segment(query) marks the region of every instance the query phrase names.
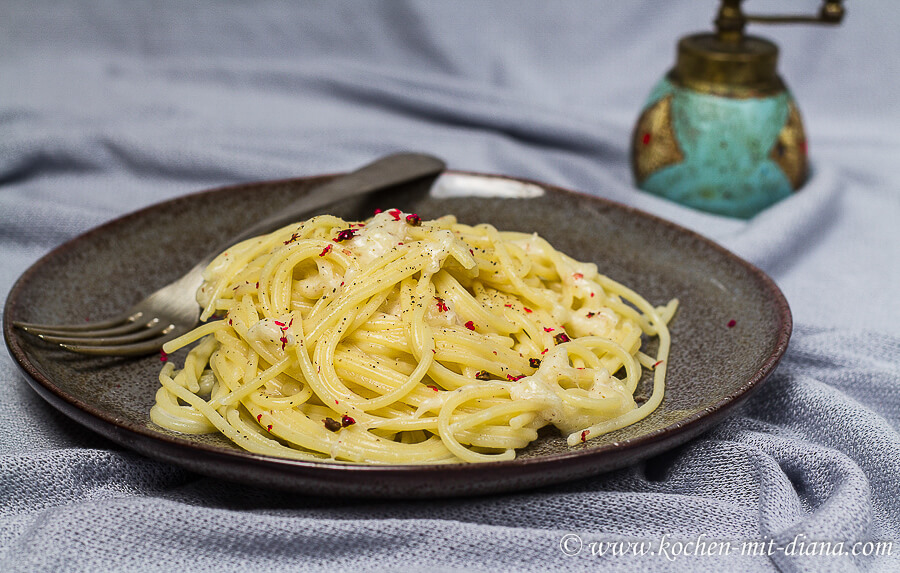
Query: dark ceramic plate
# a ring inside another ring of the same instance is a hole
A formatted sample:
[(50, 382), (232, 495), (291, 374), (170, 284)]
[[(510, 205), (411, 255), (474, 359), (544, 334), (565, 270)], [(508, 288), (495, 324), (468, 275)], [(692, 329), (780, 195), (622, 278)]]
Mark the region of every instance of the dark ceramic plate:
[[(581, 478), (629, 465), (690, 440), (717, 422), (768, 378), (786, 349), (791, 331), (790, 309), (782, 294), (766, 274), (701, 236), (653, 216), (594, 197), (538, 183), (493, 176), (453, 173), (444, 175), (433, 188), (421, 182), (378, 196), (337, 205), (330, 212), (348, 218), (365, 218), (377, 207), (398, 207), (431, 218), (453, 212), (465, 223), (488, 222), (504, 230), (535, 231), (577, 259), (597, 262), (601, 272), (635, 289), (656, 305), (677, 297), (682, 303), (671, 325), (672, 345), (665, 398), (659, 410), (637, 424), (570, 449), (556, 430), (549, 428), (514, 461), (479, 464), (419, 466), (382, 466), (294, 461), (246, 453), (217, 436), (180, 435), (155, 426), (147, 417), (158, 385), (159, 356), (136, 359), (84, 357), (55, 348), (12, 328), (11, 321), (74, 322), (111, 315), (179, 276), (223, 238), (259, 219), (327, 177), (256, 183), (202, 192), (156, 205), (105, 224), (57, 248), (33, 265), (15, 284), (6, 302), (4, 333), (8, 347), (34, 389), (52, 405), (80, 423), (137, 452), (218, 478), (314, 494), (402, 498), (468, 495), (518, 490)], [(171, 357), (180, 363), (183, 353)]]

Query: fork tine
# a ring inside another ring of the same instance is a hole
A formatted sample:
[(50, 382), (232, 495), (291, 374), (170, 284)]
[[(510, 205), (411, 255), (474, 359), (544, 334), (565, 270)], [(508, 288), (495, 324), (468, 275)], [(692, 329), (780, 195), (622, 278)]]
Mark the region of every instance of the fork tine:
[(52, 337), (97, 338), (129, 334), (141, 331), (141, 330), (156, 327), (159, 323), (159, 319), (155, 318), (147, 322), (130, 322), (123, 325), (111, 328), (92, 330), (69, 331), (65, 330), (53, 330), (49, 329), (40, 331), (29, 331), (30, 333), (45, 339)]
[(162, 345), (169, 340), (173, 339), (177, 334), (173, 332), (153, 339), (136, 343), (124, 345), (99, 346), (77, 345), (62, 344), (61, 346), (67, 350), (84, 354), (114, 356), (133, 356), (144, 355), (159, 351)]
[(142, 341), (162, 334), (166, 334), (174, 328), (173, 324), (159, 322), (148, 328), (144, 328), (131, 332), (124, 333), (120, 335), (115, 335), (118, 333), (108, 333), (102, 336), (96, 336), (97, 333), (90, 333), (90, 335), (78, 336), (62, 336), (40, 335), (38, 336), (48, 342), (64, 345), (69, 344), (79, 345), (102, 346), (125, 344)]
[(14, 326), (33, 334), (58, 334), (101, 330), (113, 328), (127, 323), (128, 324), (138, 321), (143, 316), (143, 312), (137, 312), (129, 314), (122, 314), (112, 318), (102, 321), (88, 322), (81, 324), (48, 324), (30, 323), (19, 321), (13, 322)]

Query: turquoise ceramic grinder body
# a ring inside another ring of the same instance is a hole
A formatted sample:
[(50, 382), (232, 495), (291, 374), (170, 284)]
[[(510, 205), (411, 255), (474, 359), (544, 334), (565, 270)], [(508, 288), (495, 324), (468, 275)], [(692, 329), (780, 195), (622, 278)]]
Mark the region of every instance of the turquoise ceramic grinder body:
[(749, 218), (791, 194), (802, 186), (807, 176), (807, 145), (801, 118), (795, 101), (776, 72), (778, 48), (763, 38), (742, 35), (733, 41), (724, 41), (714, 33), (684, 37), (679, 44), (677, 65), (653, 89), (639, 116), (632, 138), (632, 165), (637, 186), (646, 191), (703, 211), (739, 218)]
[[(650, 124), (637, 131), (634, 152), (637, 156), (646, 155), (655, 168), (638, 178), (639, 188), (682, 204), (705, 211), (740, 218), (748, 218), (791, 194), (804, 181), (797, 174), (796, 160), (788, 157), (797, 151), (790, 148), (792, 137), (782, 131), (802, 129), (794, 100), (787, 90), (764, 97), (736, 98), (700, 92), (676, 84), (664, 77), (654, 88), (643, 109), (641, 124)], [(805, 139), (800, 135), (802, 141), (800, 150), (805, 156)]]

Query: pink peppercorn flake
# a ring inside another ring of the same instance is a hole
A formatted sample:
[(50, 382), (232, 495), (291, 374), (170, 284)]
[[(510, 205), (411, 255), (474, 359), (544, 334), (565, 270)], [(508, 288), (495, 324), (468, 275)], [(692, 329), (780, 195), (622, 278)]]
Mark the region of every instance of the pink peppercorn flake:
[(529, 366), (533, 368), (537, 368), (541, 365), (541, 360), (537, 358), (529, 358)]
[(256, 416), (258, 417), (257, 418), (258, 422), (262, 422), (261, 421), (262, 414), (260, 414)]
[(383, 210), (379, 208), (377, 208), (374, 210), (374, 214), (377, 215), (383, 212)]
[(560, 333), (553, 337), (555, 341), (558, 345), (559, 344), (565, 343), (570, 341), (570, 338), (564, 333)]
[(274, 426), (270, 424), (268, 425), (267, 426), (267, 431), (271, 432), (273, 427)]
[(436, 386), (432, 385), (427, 385), (428, 388), (436, 392), (440, 391), (439, 390)]
[(580, 438), (582, 443), (586, 442), (587, 436), (589, 435), (590, 431), (591, 430), (583, 430), (581, 434), (581, 438)]
[(398, 209), (393, 209), (389, 211), (388, 212), (395, 221), (399, 221), (400, 220), (400, 216), (402, 212)]
[(736, 320), (732, 319), (727, 323), (727, 325), (729, 328), (733, 328), (736, 324)]
[(519, 375), (515, 376), (511, 375), (507, 375), (507, 379), (510, 381), (517, 381), (525, 377), (524, 375)]
[(664, 362), (664, 360), (658, 360), (658, 361), (654, 363), (652, 367), (655, 369), (658, 366)]
[(547, 353), (548, 351), (548, 349), (546, 348), (541, 351), (541, 355), (543, 355)]
[(319, 255), (320, 257), (324, 257), (332, 248), (332, 246), (333, 245), (329, 244), (321, 251)]
[(465, 327), (470, 330), (475, 330), (475, 326), (473, 321), (470, 320), (465, 323)]
[(582, 273), (578, 272), (573, 274), (573, 278), (576, 280), (579, 280), (584, 278), (584, 276)]
[(479, 380), (490, 380), (490, 375), (487, 371), (483, 370), (479, 370), (475, 375), (475, 378)]
[(556, 329), (548, 327), (544, 327), (543, 329), (544, 331), (550, 333), (548, 332), (552, 332)]
[(449, 309), (444, 300), (440, 297), (434, 297), (437, 302), (437, 307), (440, 312), (445, 312), (449, 311)]
[(406, 216), (406, 222), (412, 226), (417, 226), (421, 225), (421, 218), (419, 215), (415, 214), (411, 214)]
[(526, 313), (530, 313), (529, 314), (533, 312), (533, 310), (527, 307), (523, 307), (523, 309)]
[(167, 362), (168, 356), (166, 352), (162, 350), (160, 352), (160, 361), (163, 362)]
[(342, 415), (341, 422), (341, 426), (343, 427), (347, 427), (356, 423), (355, 419), (345, 414), (346, 415)]
[(334, 240), (334, 242), (340, 242), (352, 239), (356, 233), (355, 229), (349, 228), (351, 229), (345, 229), (340, 231), (337, 236)]

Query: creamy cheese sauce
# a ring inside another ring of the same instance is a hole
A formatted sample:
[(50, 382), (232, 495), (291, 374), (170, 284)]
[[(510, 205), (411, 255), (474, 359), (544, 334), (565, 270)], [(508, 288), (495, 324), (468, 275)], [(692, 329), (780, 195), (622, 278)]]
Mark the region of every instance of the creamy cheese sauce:
[[(533, 401), (541, 405), (537, 413), (537, 426), (541, 426), (545, 420), (567, 433), (593, 425), (596, 421), (593, 416), (581, 412), (576, 408), (563, 401), (554, 389), (559, 387), (558, 381), (577, 378), (577, 372), (569, 363), (568, 354), (564, 347), (558, 347), (546, 355), (533, 375), (524, 377), (510, 385), (509, 391), (511, 399)], [(619, 398), (622, 402), (622, 410), (629, 410), (635, 407), (633, 399), (623, 391), (620, 384), (604, 370), (596, 374), (588, 394), (595, 398)]]

